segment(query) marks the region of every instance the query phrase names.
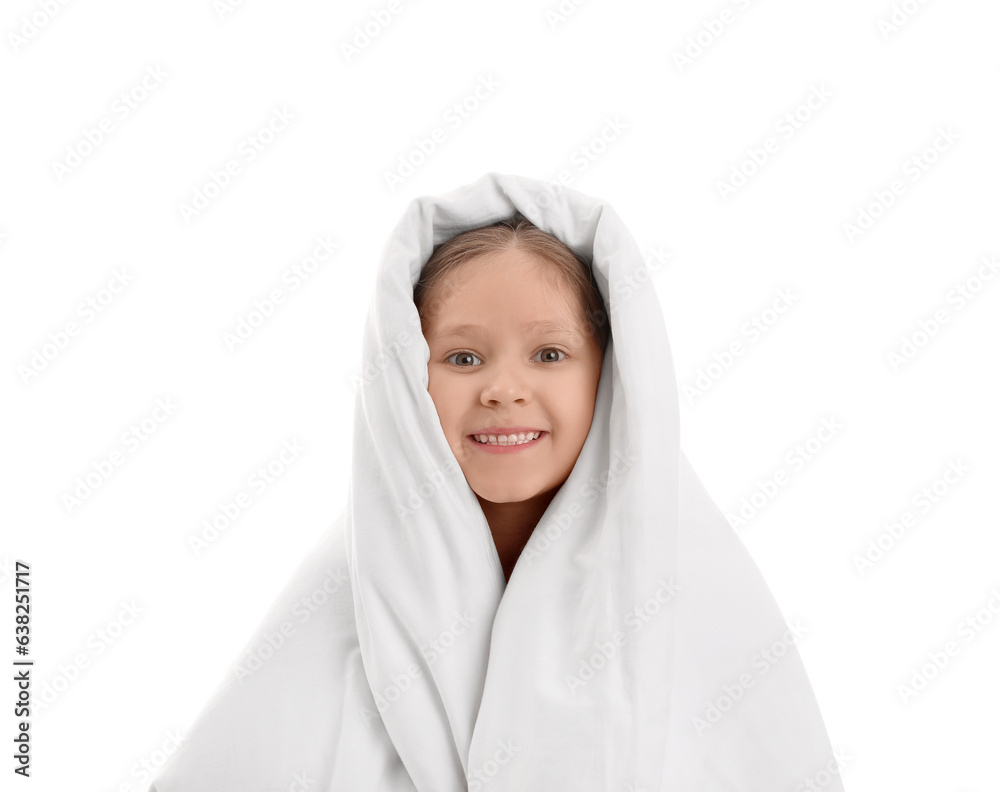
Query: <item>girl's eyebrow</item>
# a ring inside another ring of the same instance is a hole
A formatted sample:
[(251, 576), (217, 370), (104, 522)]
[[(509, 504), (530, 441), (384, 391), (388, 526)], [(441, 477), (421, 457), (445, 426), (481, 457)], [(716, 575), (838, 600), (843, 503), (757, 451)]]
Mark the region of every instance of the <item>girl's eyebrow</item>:
[[(537, 320), (524, 323), (520, 327), (525, 334), (561, 334), (575, 337), (575, 332), (555, 322), (548, 320)], [(481, 334), (486, 328), (481, 325), (471, 324), (462, 324), (444, 327), (441, 332), (435, 334), (438, 339), (470, 335)]]

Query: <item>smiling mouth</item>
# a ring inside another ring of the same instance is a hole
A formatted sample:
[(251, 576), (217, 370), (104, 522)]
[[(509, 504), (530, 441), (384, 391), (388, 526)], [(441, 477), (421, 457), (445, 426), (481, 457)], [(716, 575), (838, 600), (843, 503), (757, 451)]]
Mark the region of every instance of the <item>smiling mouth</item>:
[(479, 445), (499, 447), (508, 447), (522, 445), (526, 445), (539, 439), (548, 433), (542, 431), (528, 432), (494, 435), (488, 434), (468, 435), (472, 440)]

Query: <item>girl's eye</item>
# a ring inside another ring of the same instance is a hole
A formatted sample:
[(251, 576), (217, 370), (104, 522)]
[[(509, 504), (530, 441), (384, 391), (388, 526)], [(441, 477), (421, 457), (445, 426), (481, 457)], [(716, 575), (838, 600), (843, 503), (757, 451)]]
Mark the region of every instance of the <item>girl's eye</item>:
[[(545, 353), (556, 353), (564, 357), (553, 359), (550, 357), (542, 360), (541, 362), (550, 363), (560, 362), (567, 357), (567, 354), (556, 348), (547, 348), (540, 351), (538, 355), (545, 355)], [(461, 351), (450, 355), (445, 362), (450, 362), (455, 358), (461, 360), (470, 358), (482, 362), (477, 356), (470, 352), (466, 351)], [(467, 365), (461, 362), (455, 361), (454, 364), (460, 367), (474, 367), (471, 365)]]
[[(454, 357), (465, 358), (473, 358), (479, 361), (479, 358), (470, 352), (463, 351), (461, 352), (455, 353), (450, 356), (446, 358), (446, 362), (451, 361)], [(464, 365), (460, 363), (456, 363), (461, 367), (470, 367)]]
[(563, 351), (556, 348), (548, 348), (541, 350), (540, 354), (544, 355), (545, 353), (550, 352), (557, 353), (563, 355), (563, 358), (559, 358), (554, 360), (550, 359), (543, 359), (542, 363), (543, 362), (561, 362), (561, 360), (565, 359), (566, 355)]

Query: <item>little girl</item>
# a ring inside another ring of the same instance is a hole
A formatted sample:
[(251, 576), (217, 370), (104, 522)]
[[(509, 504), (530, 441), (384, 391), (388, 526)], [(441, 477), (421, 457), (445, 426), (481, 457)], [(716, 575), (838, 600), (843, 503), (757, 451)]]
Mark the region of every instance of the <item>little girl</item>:
[(803, 632), (789, 627), (754, 563), (680, 450), (677, 388), (663, 316), (637, 244), (611, 206), (600, 199), (524, 177), (491, 173), (446, 194), (413, 200), (384, 248), (363, 341), (367, 372), (357, 393), (348, 502), (327, 535), (302, 563), (245, 649), (257, 662), (224, 680), (150, 790), (154, 792), (343, 790), (347, 792), (544, 792), (795, 790), (822, 776), (829, 792), (843, 792), (834, 755), (795, 641)]
[(488, 522), (504, 574), (508, 581), (518, 556), (541, 517), (574, 466), (590, 429), (608, 331), (600, 293), (587, 264), (556, 239), (520, 216), (453, 237), (438, 248), (423, 269), (414, 298), (429, 349), (428, 388), (447, 441)]

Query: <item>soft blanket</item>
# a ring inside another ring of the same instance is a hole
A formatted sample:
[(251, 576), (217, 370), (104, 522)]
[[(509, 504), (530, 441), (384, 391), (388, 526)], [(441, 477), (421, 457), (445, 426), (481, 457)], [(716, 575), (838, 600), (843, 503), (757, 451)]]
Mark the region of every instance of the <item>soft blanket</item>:
[[(356, 397), (351, 478), (346, 508), (300, 566), (154, 783), (150, 792), (476, 791), (503, 792), (794, 792), (822, 776), (825, 791), (843, 792), (831, 746), (796, 644), (802, 628), (786, 622), (750, 554), (702, 485), (680, 447), (677, 384), (662, 311), (637, 244), (614, 209), (604, 200), (528, 178), (491, 172), (451, 192), (412, 200), (383, 250), (363, 337), (364, 374)], [(485, 516), (456, 462), (427, 391), (429, 354), (413, 300), (413, 285), (435, 245), (462, 232), (511, 216), (517, 210), (591, 261), (612, 324), (590, 432), (572, 472), (548, 507), (506, 583)]]

